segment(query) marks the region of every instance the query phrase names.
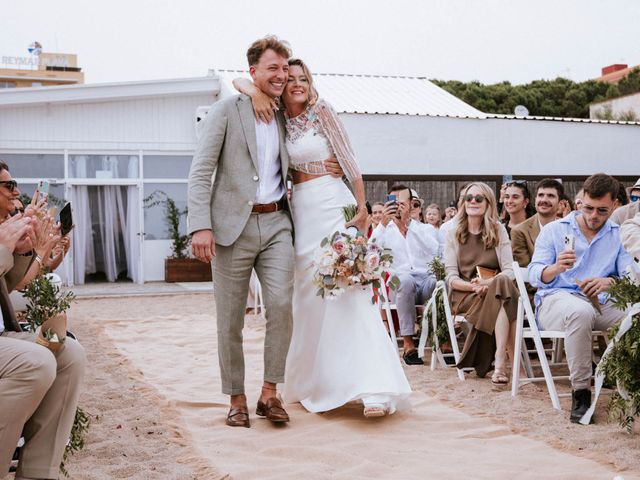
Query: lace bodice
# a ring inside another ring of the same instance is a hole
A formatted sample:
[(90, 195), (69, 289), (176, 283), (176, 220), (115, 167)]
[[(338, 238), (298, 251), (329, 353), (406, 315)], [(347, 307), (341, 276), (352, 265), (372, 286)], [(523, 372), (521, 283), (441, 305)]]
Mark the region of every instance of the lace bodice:
[(314, 174), (320, 174), (329, 173), (324, 166), (323, 161), (335, 155), (347, 178), (351, 182), (361, 177), (354, 153), (343, 126), (332, 107), (325, 101), (321, 99), (314, 105), (309, 105), (300, 115), (286, 120), (286, 145), (290, 160), (290, 167), (294, 170)]

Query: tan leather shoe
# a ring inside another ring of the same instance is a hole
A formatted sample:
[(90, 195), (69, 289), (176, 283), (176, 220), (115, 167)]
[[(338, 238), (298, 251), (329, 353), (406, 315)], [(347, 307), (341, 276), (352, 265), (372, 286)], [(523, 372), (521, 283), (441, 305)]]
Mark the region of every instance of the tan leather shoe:
[(263, 402), (261, 398), (258, 401), (256, 411), (256, 415), (262, 416), (275, 423), (280, 423), (289, 422), (289, 417), (280, 400), (276, 397), (272, 397)]
[(247, 405), (243, 405), (238, 407), (231, 407), (227, 416), (226, 421), (226, 425), (234, 427), (243, 427), (250, 428), (250, 422)]

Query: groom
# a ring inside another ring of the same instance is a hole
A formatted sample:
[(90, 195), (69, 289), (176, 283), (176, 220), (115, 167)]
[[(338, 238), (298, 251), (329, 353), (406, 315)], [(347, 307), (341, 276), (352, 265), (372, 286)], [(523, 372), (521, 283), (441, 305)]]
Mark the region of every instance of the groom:
[[(277, 396), (276, 384), (284, 381), (285, 362), (292, 333), (292, 300), (294, 261), (291, 220), (286, 192), (286, 178), (289, 160), (284, 143), (284, 118), (279, 111), (269, 124), (255, 120), (251, 99), (243, 94), (216, 102), (205, 118), (199, 143), (193, 159), (189, 176), (188, 205), (188, 229), (192, 237), (192, 249), (195, 256), (203, 262), (213, 262), (217, 323), (218, 351), (223, 393), (230, 395), (230, 409), (225, 423), (230, 426), (251, 427), (244, 388), (245, 369), (242, 340), (246, 301), (251, 273), (254, 267), (262, 286), (266, 313), (266, 330), (264, 346), (264, 379), (256, 413), (274, 422), (289, 422), (289, 417)], [(255, 86), (274, 99), (281, 95), (288, 80), (288, 62), (291, 52), (287, 44), (273, 35), (254, 41), (247, 51), (249, 70)]]

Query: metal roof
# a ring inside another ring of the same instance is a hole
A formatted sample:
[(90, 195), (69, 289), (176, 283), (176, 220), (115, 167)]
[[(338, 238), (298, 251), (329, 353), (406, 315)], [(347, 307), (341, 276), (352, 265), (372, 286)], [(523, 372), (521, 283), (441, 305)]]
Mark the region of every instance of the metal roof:
[(216, 78), (207, 75), (206, 77), (141, 81), (51, 86), (0, 89), (0, 108), (6, 106), (8, 107), (47, 103), (65, 103), (96, 102), (173, 95), (192, 95), (206, 93), (217, 95), (220, 90), (220, 81)]
[(526, 116), (520, 116), (500, 114), (486, 114), (486, 118), (514, 120), (539, 121), (555, 121), (577, 123), (588, 123), (607, 124), (630, 125), (639, 126), (640, 122), (630, 121), (604, 120), (585, 118), (559, 117), (533, 116), (532, 115)]
[[(485, 114), (422, 77), (411, 77), (314, 73), (314, 82), (321, 96), (333, 105), (336, 111), (340, 113), (385, 114), (423, 116), (438, 116), (462, 118), (485, 118)], [(240, 70), (214, 70), (221, 80), (230, 91), (235, 91), (231, 84), (232, 78), (248, 76), (248, 72)]]

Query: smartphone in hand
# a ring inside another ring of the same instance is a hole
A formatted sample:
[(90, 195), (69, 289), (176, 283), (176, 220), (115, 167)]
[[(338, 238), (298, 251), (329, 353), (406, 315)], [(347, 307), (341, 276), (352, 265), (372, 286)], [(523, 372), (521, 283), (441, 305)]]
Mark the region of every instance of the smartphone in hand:
[(47, 197), (48, 199), (50, 185), (49, 181), (43, 179), (38, 182), (38, 188), (37, 186), (39, 196), (41, 196), (46, 199)]
[(67, 234), (71, 231), (74, 226), (72, 217), (71, 202), (67, 202), (60, 212), (60, 221), (61, 235), (63, 236)]

